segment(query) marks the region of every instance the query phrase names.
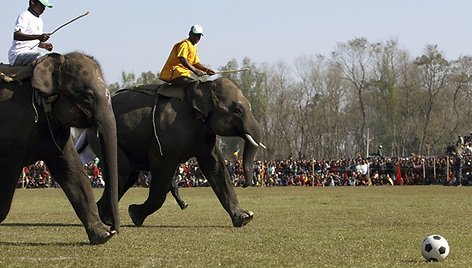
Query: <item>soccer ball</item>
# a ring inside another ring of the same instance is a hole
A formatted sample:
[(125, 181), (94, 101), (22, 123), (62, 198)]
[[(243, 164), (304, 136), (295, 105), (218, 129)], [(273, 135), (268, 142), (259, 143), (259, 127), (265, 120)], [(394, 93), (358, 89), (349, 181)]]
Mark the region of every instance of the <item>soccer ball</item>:
[(423, 240), (422, 247), (422, 254), (424, 258), (428, 261), (439, 261), (443, 260), (448, 256), (450, 248), (446, 239), (440, 235), (430, 235)]

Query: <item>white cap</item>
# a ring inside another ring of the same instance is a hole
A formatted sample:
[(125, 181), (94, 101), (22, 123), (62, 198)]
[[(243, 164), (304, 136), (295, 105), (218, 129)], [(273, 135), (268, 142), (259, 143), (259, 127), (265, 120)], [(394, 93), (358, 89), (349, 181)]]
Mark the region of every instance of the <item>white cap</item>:
[(195, 34), (199, 34), (203, 35), (203, 27), (199, 25), (194, 25), (190, 28), (190, 32), (194, 33)]

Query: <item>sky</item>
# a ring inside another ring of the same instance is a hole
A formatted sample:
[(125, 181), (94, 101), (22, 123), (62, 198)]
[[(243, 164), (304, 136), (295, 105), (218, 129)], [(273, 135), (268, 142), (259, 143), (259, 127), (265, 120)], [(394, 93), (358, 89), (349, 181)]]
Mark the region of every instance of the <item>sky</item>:
[[(140, 74), (148, 71), (159, 72), (166, 60), (173, 45), (187, 37), (191, 24), (201, 24), (204, 29), (204, 36), (198, 45), (201, 63), (214, 69), (225, 65), (234, 58), (240, 63), (247, 56), (254, 64), (274, 64), (280, 62), (293, 66), (298, 57), (320, 54), (327, 56), (335, 49), (337, 44), (361, 37), (366, 38), (370, 43), (395, 40), (414, 57), (422, 55), (426, 46), (430, 44), (438, 45), (439, 49), (447, 59), (456, 59), (461, 56), (472, 55), (472, 1), (468, 0), (328, 0), (273, 0), (269, 1), (255, 0), (144, 1), (103, 0), (91, 1), (50, 0), (55, 6), (42, 14), (45, 32), (51, 32), (64, 23), (88, 11), (89, 15), (59, 30), (49, 40), (54, 46), (54, 52), (61, 53), (80, 51), (95, 57), (100, 63), (108, 83), (121, 82), (121, 72)], [(14, 24), (18, 15), (28, 7), (28, 0), (9, 1), (3, 3), (0, 12), (0, 62), (8, 62), (7, 56), (13, 35)]]

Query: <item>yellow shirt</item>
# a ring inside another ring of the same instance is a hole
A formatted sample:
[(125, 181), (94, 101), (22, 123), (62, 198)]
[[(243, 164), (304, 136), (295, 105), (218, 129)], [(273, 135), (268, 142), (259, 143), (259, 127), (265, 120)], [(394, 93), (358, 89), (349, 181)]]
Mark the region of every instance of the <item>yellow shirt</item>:
[(164, 81), (169, 82), (179, 77), (184, 76), (191, 77), (191, 71), (187, 68), (180, 62), (179, 57), (183, 57), (187, 60), (190, 65), (194, 65), (199, 63), (199, 58), (197, 52), (197, 47), (191, 43), (189, 39), (186, 39), (182, 41), (175, 44), (164, 66), (161, 71), (159, 78)]

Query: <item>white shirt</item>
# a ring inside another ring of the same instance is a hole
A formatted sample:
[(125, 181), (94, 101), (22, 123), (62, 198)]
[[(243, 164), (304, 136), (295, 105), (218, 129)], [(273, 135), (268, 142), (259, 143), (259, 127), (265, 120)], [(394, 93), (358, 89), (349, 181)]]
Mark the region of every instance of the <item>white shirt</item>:
[[(20, 31), (25, 34), (43, 34), (43, 23), (42, 18), (34, 16), (30, 11), (26, 10), (21, 13), (18, 17), (15, 25), (14, 32)], [(39, 40), (21, 41), (13, 40), (12, 45), (8, 53), (8, 56), (10, 64), (13, 65), (18, 55), (19, 54), (27, 52), (36, 52), (38, 48), (36, 45), (39, 43)], [(30, 48), (35, 47), (34, 50)]]

